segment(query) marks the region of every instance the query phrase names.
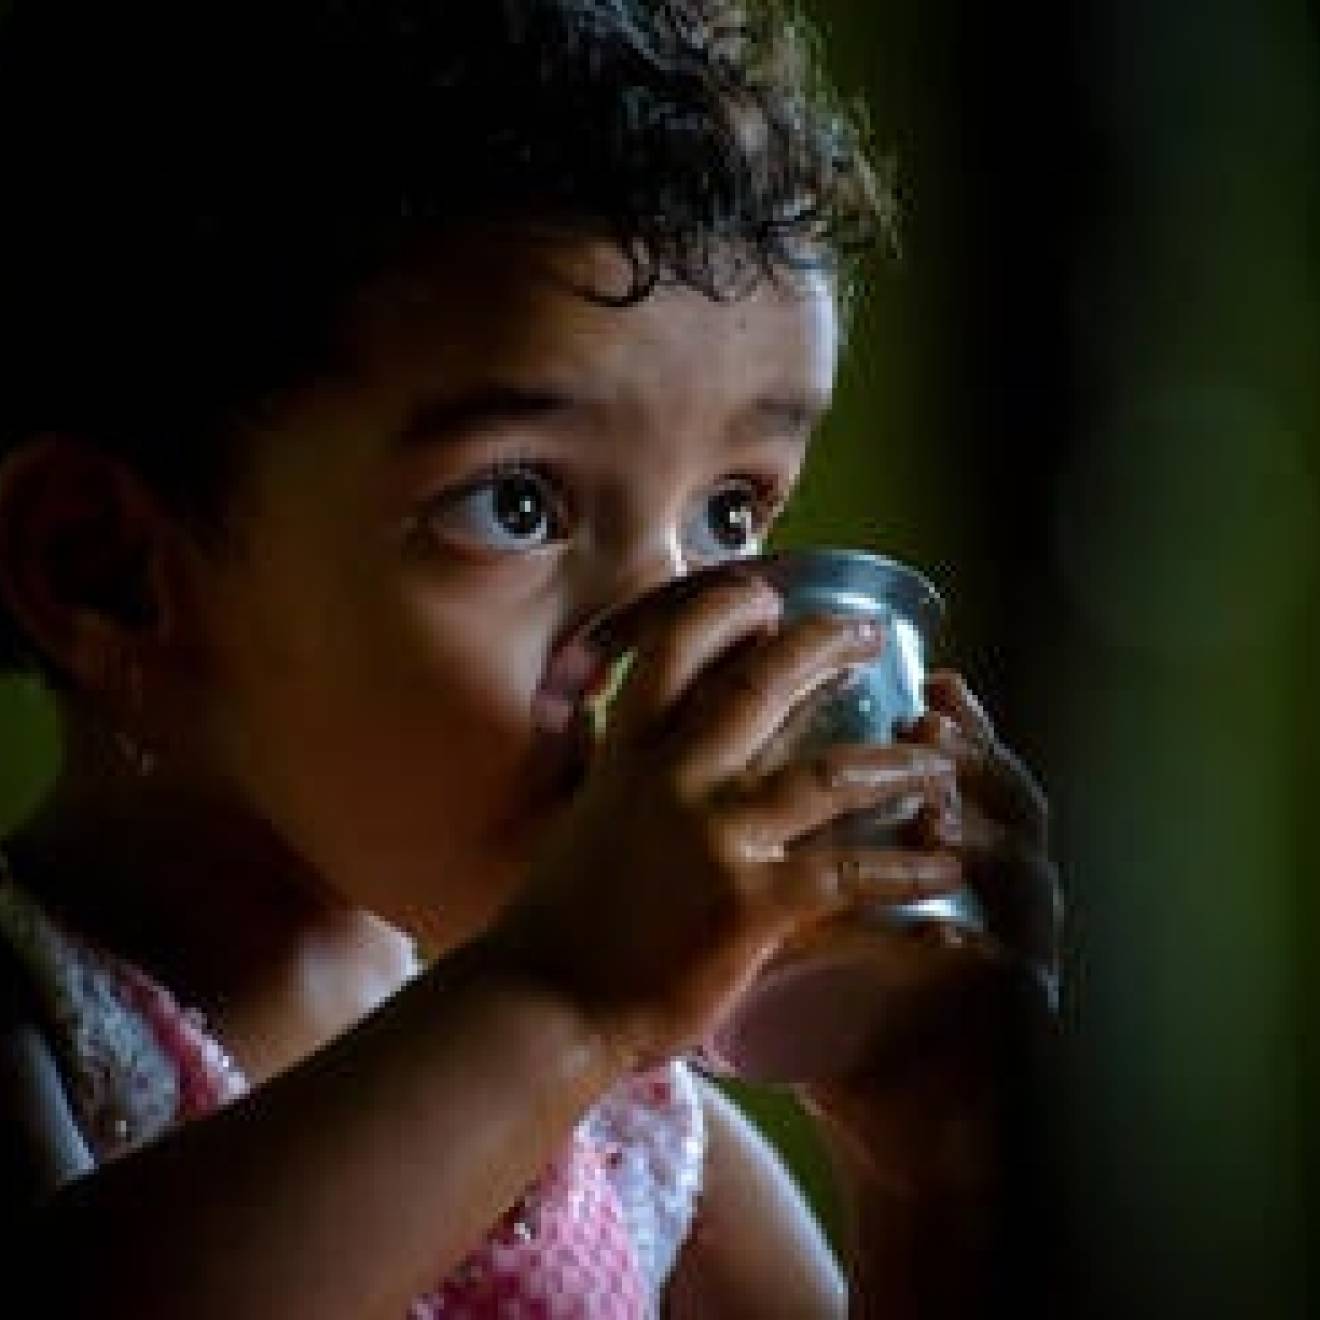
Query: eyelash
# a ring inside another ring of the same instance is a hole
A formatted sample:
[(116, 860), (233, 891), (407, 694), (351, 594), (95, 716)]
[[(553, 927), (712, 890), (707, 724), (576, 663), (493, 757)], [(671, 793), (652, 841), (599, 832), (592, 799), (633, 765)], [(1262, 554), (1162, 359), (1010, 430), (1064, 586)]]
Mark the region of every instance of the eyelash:
[(788, 493), (781, 479), (761, 474), (735, 472), (723, 476), (713, 489), (718, 489), (727, 484), (744, 484), (751, 493), (755, 524), (759, 534), (765, 532), (782, 511), (787, 501)]
[(513, 456), (492, 463), (478, 470), (457, 487), (442, 494), (439, 500), (460, 499), (498, 480), (530, 474), (555, 491), (557, 496), (563, 499), (564, 480), (558, 469), (539, 458)]
[(431, 520), (436, 516), (458, 505), (465, 499), (501, 480), (530, 475), (555, 496), (555, 515), (571, 523), (574, 512), (564, 493), (565, 482), (557, 469), (538, 458), (512, 456), (479, 468), (459, 485), (448, 488), (424, 500), (418, 510), (408, 521), (408, 534), (425, 537)]
[[(575, 520), (575, 508), (565, 493), (565, 479), (558, 469), (538, 458), (513, 456), (485, 466), (457, 486), (446, 490), (426, 501), (418, 512), (409, 520), (408, 533), (410, 540), (421, 538), (423, 544), (433, 544), (436, 538), (428, 535), (428, 527), (435, 516), (460, 504), (465, 499), (500, 480), (531, 475), (554, 496), (554, 514), (557, 521), (571, 526)], [(789, 492), (783, 480), (777, 476), (744, 472), (734, 472), (723, 475), (710, 489), (707, 498), (725, 486), (743, 484), (750, 494), (755, 532), (758, 538), (765, 534), (784, 508)]]

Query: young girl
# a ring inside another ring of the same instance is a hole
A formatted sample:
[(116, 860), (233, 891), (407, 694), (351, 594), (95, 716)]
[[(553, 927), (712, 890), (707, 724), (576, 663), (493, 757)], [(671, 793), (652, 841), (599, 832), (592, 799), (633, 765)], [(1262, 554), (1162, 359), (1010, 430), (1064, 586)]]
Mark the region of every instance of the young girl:
[[(778, 4), (392, 0), (103, 6), (19, 0), (0, 36), (5, 386), (0, 447), (0, 630), (10, 667), (38, 667), (59, 696), (64, 770), (41, 810), (7, 841), (0, 891), (0, 1072), (10, 1297), (36, 1314), (154, 1317), (824, 1316), (912, 1309), (976, 1294), (984, 1256), (921, 1282), (922, 1243), (939, 1232), (938, 1260), (980, 1239), (987, 1172), (965, 1155), (994, 1014), (950, 1011), (1001, 1002), (1007, 949), (1051, 959), (1054, 893), (1039, 795), (956, 676), (931, 682), (931, 712), (895, 747), (855, 747), (760, 777), (755, 757), (802, 693), (877, 649), (867, 629), (822, 617), (781, 626), (777, 598), (735, 562), (756, 550), (795, 484), (834, 379), (848, 255), (885, 226), (885, 196), (817, 76), (806, 39)], [(995, 921), (998, 953), (919, 935), (870, 935), (877, 964), (907, 984), (887, 1060), (809, 1092), (859, 1193), (856, 1256), (848, 1284), (764, 1141), (683, 1061), (789, 938), (856, 939), (850, 908), (976, 884)], [(599, 749), (584, 737), (583, 705), (607, 662), (586, 644), (592, 619), (698, 567), (715, 569), (635, 621), (634, 660)], [(926, 804), (903, 848), (849, 853), (800, 842), (840, 813), (916, 795)]]

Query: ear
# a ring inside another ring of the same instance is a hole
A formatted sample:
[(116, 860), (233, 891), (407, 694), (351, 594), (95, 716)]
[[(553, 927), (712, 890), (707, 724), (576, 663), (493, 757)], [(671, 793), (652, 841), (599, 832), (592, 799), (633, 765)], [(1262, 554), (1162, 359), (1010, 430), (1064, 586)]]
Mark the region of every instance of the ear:
[(42, 436), (23, 443), (0, 461), (0, 599), (33, 645), (78, 690), (93, 697), (118, 699), (126, 663), (140, 663), (168, 637), (173, 616), (165, 587), (164, 557), (178, 530), (141, 479), (118, 460), (89, 444), (62, 436)]

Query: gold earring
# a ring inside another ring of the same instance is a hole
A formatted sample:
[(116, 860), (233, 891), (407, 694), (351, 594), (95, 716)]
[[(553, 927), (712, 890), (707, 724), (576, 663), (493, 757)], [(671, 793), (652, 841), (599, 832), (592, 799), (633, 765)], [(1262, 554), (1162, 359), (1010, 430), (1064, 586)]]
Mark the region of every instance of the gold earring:
[[(153, 773), (157, 763), (157, 754), (136, 736), (123, 729), (114, 731), (115, 742), (123, 758), (133, 772), (140, 778), (147, 778)], [(144, 707), (144, 685), (141, 665), (134, 659), (128, 663), (125, 678), (130, 707), (136, 722), (140, 723)]]
[(141, 744), (126, 732), (119, 730), (114, 735), (116, 743), (123, 758), (133, 772), (140, 778), (149, 777), (154, 771), (157, 759), (155, 753)]

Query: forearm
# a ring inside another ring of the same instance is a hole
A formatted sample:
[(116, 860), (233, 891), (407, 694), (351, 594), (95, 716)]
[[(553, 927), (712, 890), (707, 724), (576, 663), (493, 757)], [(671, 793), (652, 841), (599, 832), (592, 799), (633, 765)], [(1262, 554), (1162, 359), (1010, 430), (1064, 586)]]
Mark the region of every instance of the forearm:
[(419, 980), (341, 1040), (222, 1113), (174, 1132), (156, 1144), (64, 1189), (43, 1213), (36, 1230), (47, 1267), (33, 1295), (58, 1297), (53, 1315), (130, 1314), (140, 1318), (316, 1315), (326, 1320), (405, 1313), (408, 1299), (440, 1281), (554, 1155), (585, 1108), (612, 1081), (609, 1060), (572, 1015), (508, 979), (475, 947)]
[(823, 1119), (844, 1207), (843, 1246), (849, 1296), (849, 1315), (856, 1320), (893, 1320), (914, 1317), (930, 1320), (984, 1314), (995, 1291), (995, 1245), (998, 1234), (999, 1185), (986, 1149), (987, 1129), (941, 1134), (878, 1112), (866, 1116), (866, 1149), (858, 1139), (859, 1127), (855, 1113), (846, 1132), (836, 1123)]
[(853, 1317), (964, 1317), (1010, 1309), (1017, 1315), (1052, 1314), (1063, 1282), (1059, 1275), (1059, 1151), (1053, 1113), (1058, 1094), (1052, 1029), (1028, 1049), (1010, 1033), (996, 1037), (990, 1058), (970, 1068), (967, 1059), (934, 1054), (867, 1086), (816, 1088), (806, 1098), (823, 1124), (848, 1210), (847, 1264)]
[(908, 1192), (860, 1180), (848, 1191), (850, 1237), (847, 1247), (848, 1313), (854, 1320), (900, 1320), (909, 1316), (929, 1320), (990, 1314), (995, 1293), (993, 1210), (987, 1203), (965, 1198)]

